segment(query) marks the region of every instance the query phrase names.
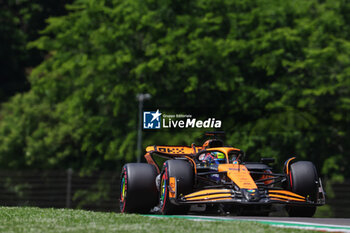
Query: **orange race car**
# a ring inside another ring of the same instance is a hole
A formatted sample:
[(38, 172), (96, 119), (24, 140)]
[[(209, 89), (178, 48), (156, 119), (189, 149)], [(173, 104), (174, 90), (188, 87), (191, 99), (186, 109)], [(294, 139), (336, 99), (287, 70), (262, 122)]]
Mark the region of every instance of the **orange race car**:
[[(285, 162), (282, 174), (272, 172), (268, 164), (273, 163), (275, 159), (262, 157), (261, 162), (244, 162), (244, 154), (242, 150), (224, 145), (221, 139), (208, 139), (202, 146), (159, 146), (147, 146), (145, 157), (148, 163), (131, 163), (124, 165), (121, 175), (120, 210), (124, 213), (147, 213), (152, 212), (166, 214), (186, 214), (190, 209), (194, 211), (219, 211), (223, 213), (231, 213), (239, 215), (266, 215), (275, 210), (275, 205), (284, 206), (290, 216), (309, 217), (313, 216), (317, 206), (325, 205), (325, 196), (321, 181), (318, 177), (314, 164), (308, 161), (299, 161), (295, 162), (294, 157), (289, 159)], [(160, 170), (155, 156), (167, 159)]]

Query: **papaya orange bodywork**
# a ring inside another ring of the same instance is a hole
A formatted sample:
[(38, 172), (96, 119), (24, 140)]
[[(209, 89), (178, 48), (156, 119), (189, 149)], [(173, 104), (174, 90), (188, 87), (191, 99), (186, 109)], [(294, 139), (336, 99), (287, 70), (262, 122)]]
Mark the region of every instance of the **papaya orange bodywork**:
[(286, 200), (287, 199), (289, 201), (298, 201), (305, 202), (305, 200), (303, 199), (295, 198), (287, 196), (280, 195), (274, 194), (270, 194), (268, 195), (272, 198), (277, 198)]
[(169, 188), (170, 186), (169, 193), (169, 198), (175, 198), (176, 196), (176, 181), (175, 177), (169, 177)]
[(268, 192), (270, 196), (273, 194), (285, 195), (292, 196), (292, 197), (301, 199), (305, 200), (305, 197), (302, 196), (292, 192), (285, 190), (269, 190), (269, 192)]
[(196, 173), (197, 175), (197, 168), (196, 164), (194, 160), (188, 156), (184, 156), (189, 160), (189, 162), (190, 160), (193, 165), (195, 175)]
[(149, 164), (153, 165), (156, 169), (158, 174), (160, 173), (159, 167), (158, 166), (155, 162), (150, 153), (146, 153), (144, 156), (148, 164)]
[(208, 195), (215, 194), (230, 194), (231, 196), (232, 192), (230, 189), (206, 189), (208, 190), (203, 190), (192, 193), (185, 196), (186, 198), (190, 198), (196, 196)]
[(232, 191), (229, 189), (207, 189), (209, 190), (204, 190), (195, 192), (187, 195), (185, 196), (186, 200), (191, 201), (201, 200), (205, 200), (216, 199), (214, 200), (223, 199), (232, 199)]
[(289, 174), (289, 166), (290, 162), (296, 158), (297, 157), (293, 157), (289, 159), (288, 159), (286, 163), (286, 174)]
[(246, 166), (239, 164), (220, 164), (218, 167), (218, 171), (221, 172), (227, 171), (227, 176), (240, 188), (243, 189), (257, 189), (257, 187)]
[(146, 152), (150, 152), (155, 151), (163, 154), (172, 155), (189, 155), (194, 154), (198, 152), (204, 148), (200, 147), (179, 146), (150, 146), (146, 147)]
[(199, 197), (187, 198), (185, 199), (189, 201), (202, 200), (211, 199), (226, 198), (231, 198), (232, 200), (231, 196), (229, 196), (226, 194), (212, 194), (214, 195)]
[[(275, 181), (273, 177), (283, 177), (284, 175), (273, 173), (267, 168), (260, 172), (257, 172), (252, 169), (252, 174), (248, 169), (241, 161), (239, 156), (244, 155), (242, 150), (232, 147), (221, 147), (209, 148), (209, 140), (201, 146), (197, 147), (193, 143), (191, 147), (185, 146), (147, 146), (145, 157), (149, 164), (154, 165), (159, 173), (159, 169), (151, 155), (154, 153), (161, 157), (169, 159), (183, 159), (189, 162), (193, 166), (194, 182), (193, 192), (186, 195), (181, 194), (177, 195), (177, 184), (178, 180), (174, 177), (169, 177), (169, 182), (168, 186), (169, 190), (168, 194), (172, 201), (179, 204), (216, 203), (232, 203), (247, 204), (272, 203), (285, 203), (289, 205), (297, 204), (295, 205), (307, 204), (320, 205), (320, 203), (313, 203), (305, 197), (287, 190), (283, 190), (278, 188), (274, 188)], [(222, 152), (225, 156), (225, 161), (221, 156), (222, 162), (213, 164), (201, 159), (201, 155), (214, 154), (209, 152)], [(296, 158), (294, 157), (286, 161), (286, 167), (285, 172), (286, 176), (290, 175), (290, 162)], [(204, 181), (203, 184), (207, 185), (201, 190), (196, 180), (199, 176)], [(231, 153), (236, 157), (236, 161), (230, 160)], [(269, 187), (263, 190), (260, 188), (265, 186)], [(213, 184), (213, 187), (206, 184)]]

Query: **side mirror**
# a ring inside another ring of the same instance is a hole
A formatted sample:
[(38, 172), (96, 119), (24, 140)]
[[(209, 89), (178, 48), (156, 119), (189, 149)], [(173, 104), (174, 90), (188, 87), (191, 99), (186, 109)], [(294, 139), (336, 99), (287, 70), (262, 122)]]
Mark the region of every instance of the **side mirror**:
[(261, 163), (269, 165), (267, 164), (271, 164), (275, 162), (275, 159), (273, 158), (261, 158)]

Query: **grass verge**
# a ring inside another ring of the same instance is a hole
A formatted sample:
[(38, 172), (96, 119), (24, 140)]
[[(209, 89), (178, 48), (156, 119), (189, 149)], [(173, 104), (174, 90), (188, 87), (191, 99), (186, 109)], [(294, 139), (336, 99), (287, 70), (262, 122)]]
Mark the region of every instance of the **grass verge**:
[(277, 233), (294, 232), (299, 233), (306, 232), (310, 233), (312, 231), (293, 229), (279, 228), (253, 222), (246, 222), (234, 221), (230, 222), (224, 221), (193, 221), (184, 219), (172, 218), (157, 218), (132, 214), (104, 213), (81, 210), (61, 209), (45, 209), (29, 207), (0, 207), (0, 232), (131, 232), (135, 233), (142, 232), (164, 232), (168, 233), (189, 232), (211, 233), (220, 232), (243, 232), (247, 233), (251, 232), (258, 233), (262, 232)]

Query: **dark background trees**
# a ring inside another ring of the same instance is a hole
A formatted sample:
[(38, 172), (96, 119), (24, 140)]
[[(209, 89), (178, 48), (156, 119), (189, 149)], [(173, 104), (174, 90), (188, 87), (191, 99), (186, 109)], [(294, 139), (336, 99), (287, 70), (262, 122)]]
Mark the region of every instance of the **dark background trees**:
[[(5, 168), (71, 168), (88, 172), (96, 170), (114, 170), (125, 162), (136, 160), (137, 103), (135, 97), (137, 93), (148, 92), (154, 97), (145, 104), (148, 109), (158, 109), (175, 113), (183, 112), (205, 117), (213, 116), (223, 121), (223, 129), (227, 134), (227, 143), (246, 150), (248, 159), (255, 160), (262, 156), (276, 158), (279, 165), (291, 155), (315, 162), (321, 173), (336, 181), (349, 176), (349, 131), (350, 83), (348, 66), (350, 62), (349, 18), (350, 4), (345, 1), (266, 1), (262, 0), (226, 1), (154, 1), (116, 0), (112, 1), (94, 0), (89, 1), (77, 0), (64, 8), (53, 12), (53, 3), (38, 1), (34, 3), (43, 10), (39, 15), (46, 16), (37, 21), (31, 15), (33, 31), (21, 29), (17, 20), (11, 8), (4, 6), (1, 17), (11, 20), (4, 30), (10, 31), (15, 50), (0, 52), (14, 58), (14, 64), (21, 69), (12, 69), (11, 77), (25, 87), (16, 91), (28, 91), (16, 95), (2, 105), (0, 127), (0, 167)], [(144, 132), (144, 146), (151, 144), (179, 144), (202, 143), (202, 130), (160, 130)], [(28, 77), (30, 85), (25, 83), (25, 68), (35, 66)], [(48, 15), (48, 24), (39, 36), (38, 32), (42, 27), (44, 20)], [(17, 4), (20, 13), (26, 7)], [(32, 15), (33, 10), (29, 7), (28, 14)], [(64, 14), (59, 17), (51, 17), (57, 14)]]
[(69, 0), (48, 0), (44, 1), (40, 0), (1, 0), (0, 3), (0, 102), (5, 101), (16, 93), (20, 92), (29, 91), (30, 84), (25, 77), (30, 73), (32, 68), (40, 64), (47, 53), (36, 49), (26, 49), (27, 42), (38, 39), (40, 30), (44, 29), (46, 25), (45, 21), (48, 17), (53, 16), (61, 15), (66, 12), (64, 5), (72, 1)]

